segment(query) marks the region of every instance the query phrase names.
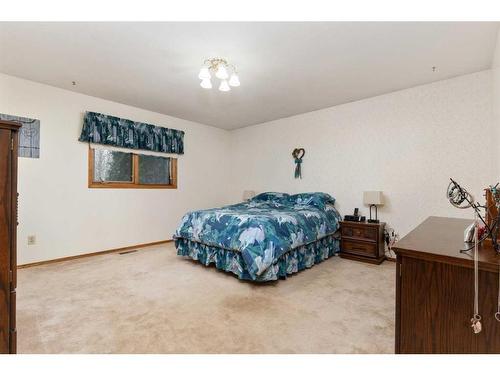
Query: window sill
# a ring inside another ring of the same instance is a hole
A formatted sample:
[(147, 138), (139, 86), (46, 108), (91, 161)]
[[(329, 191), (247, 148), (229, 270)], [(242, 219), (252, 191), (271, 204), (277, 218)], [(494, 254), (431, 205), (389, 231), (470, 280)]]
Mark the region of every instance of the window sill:
[(105, 189), (177, 189), (177, 184), (165, 185), (160, 185), (150, 184), (148, 185), (144, 184), (144, 185), (125, 183), (90, 183), (87, 187), (93, 189), (95, 188), (100, 189), (104, 188)]

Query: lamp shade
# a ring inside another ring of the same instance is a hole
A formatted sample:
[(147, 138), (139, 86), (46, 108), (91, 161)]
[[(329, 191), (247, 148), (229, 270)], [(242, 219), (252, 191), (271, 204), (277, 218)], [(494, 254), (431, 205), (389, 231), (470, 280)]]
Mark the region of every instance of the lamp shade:
[(198, 76), (200, 80), (210, 79), (211, 77), (208, 67), (205, 66), (200, 69), (200, 72)]
[(227, 80), (222, 80), (219, 87), (219, 90), (225, 92), (230, 91), (230, 86), (228, 84)]
[(239, 78), (236, 73), (233, 73), (230, 78), (229, 81), (229, 85), (235, 87), (241, 86), (240, 85), (240, 83)]
[(256, 194), (255, 191), (251, 190), (245, 190), (243, 193), (243, 199), (245, 200), (249, 200), (253, 198)]
[(222, 65), (219, 65), (217, 70), (216, 73), (216, 77), (222, 80), (226, 80), (229, 76), (227, 71), (224, 65), (220, 64)]
[(363, 200), (364, 204), (369, 205), (383, 205), (384, 203), (383, 195), (382, 191), (365, 191), (363, 194)]
[(200, 84), (201, 87), (207, 89), (211, 89), (212, 87), (211, 80), (208, 78), (204, 79), (203, 78)]

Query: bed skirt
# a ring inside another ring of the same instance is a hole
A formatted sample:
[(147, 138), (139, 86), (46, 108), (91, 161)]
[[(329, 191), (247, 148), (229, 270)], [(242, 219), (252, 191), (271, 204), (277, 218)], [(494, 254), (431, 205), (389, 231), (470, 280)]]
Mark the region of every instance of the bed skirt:
[(240, 252), (220, 248), (220, 247), (208, 245), (182, 238), (175, 238), (175, 243), (177, 250), (177, 254), (181, 256), (186, 256), (198, 261), (206, 266), (214, 264), (217, 269), (234, 273), (239, 279), (260, 282), (272, 281), (281, 278), (285, 278), (289, 275), (311, 267), (315, 264), (319, 263), (339, 252), (339, 239), (335, 234), (323, 238), (314, 242), (301, 246), (287, 252), (275, 261), (272, 266), (265, 270), (262, 274), (253, 279), (246, 269), (246, 265)]

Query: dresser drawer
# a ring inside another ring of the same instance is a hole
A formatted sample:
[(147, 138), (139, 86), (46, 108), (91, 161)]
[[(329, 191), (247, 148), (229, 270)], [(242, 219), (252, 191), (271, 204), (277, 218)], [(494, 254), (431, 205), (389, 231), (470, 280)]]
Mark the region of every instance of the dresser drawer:
[(359, 226), (342, 226), (342, 236), (345, 237), (360, 238), (358, 239), (370, 240), (376, 242), (377, 240), (377, 234), (378, 228), (374, 227)]
[(349, 240), (345, 239), (342, 239), (342, 251), (350, 253), (355, 254), (372, 257), (377, 257), (377, 245), (374, 243), (354, 241)]

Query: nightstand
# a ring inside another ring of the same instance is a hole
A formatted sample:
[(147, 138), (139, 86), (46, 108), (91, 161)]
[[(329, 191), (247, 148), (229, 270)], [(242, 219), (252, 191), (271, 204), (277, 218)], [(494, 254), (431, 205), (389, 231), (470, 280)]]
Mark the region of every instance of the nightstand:
[(376, 223), (358, 222), (340, 221), (341, 231), (341, 244), (340, 257), (348, 259), (356, 260), (375, 264), (379, 264), (383, 262), (385, 258), (384, 233), (385, 223)]

